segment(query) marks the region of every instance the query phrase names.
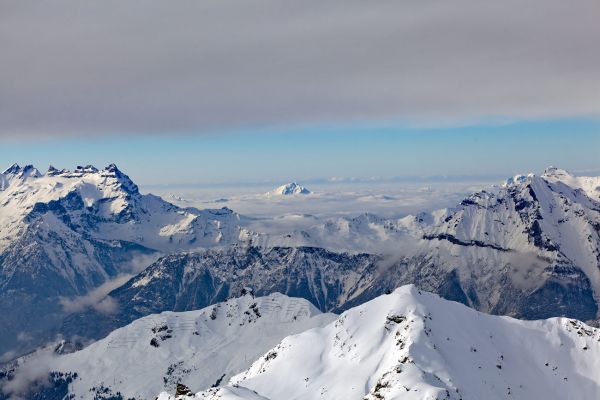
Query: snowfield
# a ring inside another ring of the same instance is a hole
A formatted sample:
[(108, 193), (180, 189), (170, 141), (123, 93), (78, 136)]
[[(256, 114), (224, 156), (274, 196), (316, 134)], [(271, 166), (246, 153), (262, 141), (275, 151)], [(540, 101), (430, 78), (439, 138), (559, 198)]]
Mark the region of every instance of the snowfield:
[[(434, 399), (472, 400), (491, 399), (600, 399), (600, 331), (575, 320), (559, 318), (536, 321), (525, 321), (483, 314), (459, 304), (419, 290), (412, 284), (342, 313), (337, 320), (322, 328), (317, 328), (287, 338), (266, 353), (244, 372), (232, 378), (225, 387), (209, 389), (192, 396), (180, 396), (176, 398), (221, 400), (362, 399), (372, 400), (411, 399), (417, 400)], [(173, 400), (174, 396), (163, 391), (158, 400)]]

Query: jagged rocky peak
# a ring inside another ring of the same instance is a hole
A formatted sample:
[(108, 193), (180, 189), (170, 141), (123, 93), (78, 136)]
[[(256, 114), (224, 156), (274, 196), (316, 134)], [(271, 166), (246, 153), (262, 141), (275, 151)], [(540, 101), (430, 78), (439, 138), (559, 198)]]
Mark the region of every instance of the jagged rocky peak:
[(26, 165), (22, 170), (19, 176), (21, 179), (25, 179), (31, 177), (37, 178), (41, 176), (43, 176), (42, 175), (39, 170), (32, 165)]
[(31, 165), (27, 165), (21, 168), (16, 162), (2, 173), (6, 178), (17, 177), (21, 179), (25, 179), (31, 177), (38, 177), (42, 176), (38, 169)]
[(312, 193), (311, 191), (295, 182), (291, 182), (278, 187), (272, 191), (267, 194), (272, 195), (285, 196), (296, 195), (307, 195)]
[(74, 172), (76, 174), (81, 174), (96, 173), (99, 171), (98, 170), (95, 166), (91, 165), (88, 165), (84, 166), (77, 166)]
[(139, 189), (137, 185), (125, 174), (118, 168), (116, 164), (111, 163), (100, 172), (103, 177), (115, 178), (127, 192), (131, 194), (135, 194), (139, 193)]
[(104, 180), (104, 184), (108, 184), (121, 189), (130, 195), (135, 195), (139, 194), (139, 189), (137, 185), (113, 163), (101, 170), (92, 165), (79, 165), (72, 171), (65, 169), (59, 169), (52, 165), (49, 166), (47, 171), (44, 175), (36, 168), (32, 165), (27, 165), (22, 167), (15, 163), (4, 171), (0, 176), (0, 189), (5, 190), (16, 179), (22, 181), (28, 180), (28, 178), (36, 178), (45, 177), (57, 179), (57, 182), (61, 182), (63, 178), (71, 180), (78, 179), (84, 182), (96, 181), (99, 179)]
[(15, 175), (21, 172), (21, 167), (16, 163), (13, 164), (5, 170), (4, 170), (2, 174), (5, 175)]
[(46, 173), (46, 176), (55, 176), (59, 175), (68, 174), (70, 171), (66, 169), (62, 169), (60, 170), (55, 167), (52, 165), (50, 165)]

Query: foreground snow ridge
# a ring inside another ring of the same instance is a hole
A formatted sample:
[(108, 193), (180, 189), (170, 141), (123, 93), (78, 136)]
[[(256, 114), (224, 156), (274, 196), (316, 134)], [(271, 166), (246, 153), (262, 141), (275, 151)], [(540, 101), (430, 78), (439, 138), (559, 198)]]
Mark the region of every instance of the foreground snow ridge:
[(77, 352), (54, 358), (51, 365), (52, 371), (78, 375), (69, 386), (69, 394), (78, 399), (117, 398), (154, 399), (157, 393), (163, 390), (174, 391), (177, 383), (184, 382), (199, 391), (226, 382), (233, 375), (248, 368), (255, 359), (287, 336), (305, 331), (311, 328), (325, 326), (336, 318), (336, 314), (323, 314), (306, 300), (274, 293), (264, 297), (254, 297), (249, 294), (196, 311), (182, 312), (167, 312), (147, 316), (113, 332), (107, 337)]
[[(447, 301), (409, 285), (343, 313), (337, 320), (325, 327), (288, 337), (258, 360), (246, 371), (232, 378), (227, 386), (208, 390), (186, 398), (233, 400), (263, 399), (278, 400), (301, 399), (420, 399), (472, 400), (491, 399), (600, 399), (600, 331), (575, 320), (560, 318), (536, 321), (524, 321), (480, 313), (458, 303)], [(159, 400), (173, 400), (172, 395), (161, 393)]]

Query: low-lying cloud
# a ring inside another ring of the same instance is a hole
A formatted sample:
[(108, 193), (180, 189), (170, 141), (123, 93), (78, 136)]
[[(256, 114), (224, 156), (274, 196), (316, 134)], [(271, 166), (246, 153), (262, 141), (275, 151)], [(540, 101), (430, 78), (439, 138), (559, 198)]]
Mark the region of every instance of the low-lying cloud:
[(73, 313), (82, 311), (88, 308), (92, 308), (97, 311), (104, 314), (112, 314), (118, 312), (118, 302), (108, 295), (111, 291), (123, 285), (136, 274), (140, 272), (159, 258), (159, 254), (152, 254), (148, 255), (140, 254), (134, 256), (127, 264), (122, 266), (123, 273), (112, 279), (108, 280), (99, 286), (82, 296), (69, 298), (63, 297), (59, 299), (65, 313)]
[(0, 1), (0, 47), (3, 53), (0, 74), (0, 136), (25, 135), (206, 132), (252, 127), (378, 120), (442, 124), (498, 118), (505, 119), (592, 116), (600, 115), (600, 52), (596, 51), (600, 32), (600, 3), (595, 0), (546, 0), (486, 2), (474, 0), (443, 1), (439, 0), (378, 1), (342, 0), (287, 2), (272, 0), (245, 2), (230, 0), (196, 2), (59, 0), (54, 2)]
[(66, 313), (73, 313), (85, 310), (90, 307), (104, 314), (111, 314), (118, 311), (118, 302), (109, 296), (108, 293), (127, 282), (134, 275), (126, 274), (108, 281), (83, 296), (68, 298), (64, 297), (60, 298), (60, 303)]
[(49, 378), (52, 362), (56, 359), (56, 355), (46, 350), (41, 350), (30, 356), (30, 358), (20, 365), (11, 380), (3, 381), (0, 385), (0, 391), (11, 400), (23, 400), (30, 399), (33, 392), (42, 387), (50, 385)]

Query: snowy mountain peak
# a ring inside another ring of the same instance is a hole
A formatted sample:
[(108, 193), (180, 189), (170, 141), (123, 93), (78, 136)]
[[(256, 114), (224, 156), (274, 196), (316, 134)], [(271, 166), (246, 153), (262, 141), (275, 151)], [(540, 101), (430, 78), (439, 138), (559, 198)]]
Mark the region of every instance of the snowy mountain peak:
[(97, 173), (99, 171), (98, 170), (95, 166), (91, 165), (87, 165), (85, 166), (77, 166), (74, 172), (74, 173), (79, 174), (93, 173)]
[(23, 180), (31, 177), (36, 178), (42, 176), (38, 169), (32, 165), (28, 165), (21, 167), (15, 163), (4, 171), (1, 175), (3, 179), (1, 180), (5, 181), (5, 185), (1, 185), (3, 186), (7, 185), (13, 178), (17, 178)]
[(105, 177), (109, 177), (114, 178), (118, 181), (127, 192), (131, 194), (135, 194), (139, 193), (139, 189), (137, 185), (125, 174), (120, 170), (118, 168), (115, 164), (110, 164), (105, 168), (101, 171), (101, 175)]
[(549, 167), (543, 172), (542, 178), (550, 182), (560, 182), (571, 187), (583, 190), (589, 197), (597, 201), (600, 201), (600, 177), (596, 176), (577, 176), (563, 169), (553, 167)]
[(30, 178), (30, 177), (34, 178), (38, 178), (42, 176), (42, 175), (39, 170), (32, 165), (26, 165), (26, 166), (22, 168), (20, 175), (19, 173), (19, 178), (24, 179)]
[(63, 174), (67, 174), (71, 172), (66, 169), (62, 169), (60, 170), (55, 167), (52, 165), (50, 165), (45, 175), (48, 176), (55, 176)]
[(556, 167), (550, 166), (543, 171), (542, 177), (551, 177), (560, 178), (573, 177), (573, 175), (567, 171)]
[[(51, 214), (57, 215), (67, 228), (79, 231), (88, 230), (93, 236), (105, 238), (131, 241), (155, 249), (165, 250), (165, 244), (169, 248), (185, 248), (227, 244), (238, 239), (237, 215), (228, 209), (214, 210), (181, 209), (153, 195), (142, 195), (137, 185), (113, 163), (101, 170), (91, 165), (77, 166), (74, 171), (61, 170), (51, 165), (44, 176), (34, 166), (21, 167), (15, 164), (0, 176), (0, 249), (10, 244), (33, 222), (53, 218)], [(53, 223), (42, 226), (58, 230), (59, 223)]]
[(15, 175), (21, 172), (21, 167), (16, 163), (12, 164), (12, 165), (2, 172), (3, 175)]
[(312, 193), (311, 191), (295, 182), (291, 182), (278, 187), (272, 191), (267, 194), (272, 195), (287, 196), (294, 195), (307, 195)]
[(530, 173), (526, 175), (522, 174), (518, 174), (513, 177), (508, 178), (503, 184), (502, 186), (505, 187), (509, 187), (518, 185), (526, 183), (532, 179), (535, 175), (532, 173)]
[[(324, 327), (288, 337), (257, 360), (247, 371), (232, 378), (227, 386), (198, 393), (195, 399), (250, 400), (324, 399), (409, 400), (436, 399), (531, 399), (598, 398), (600, 386), (597, 370), (600, 366), (600, 331), (575, 320), (560, 318), (536, 321), (525, 321), (483, 314), (457, 303), (448, 301), (408, 285), (345, 312), (337, 320)], [(172, 396), (162, 393), (159, 400), (172, 400)]]

